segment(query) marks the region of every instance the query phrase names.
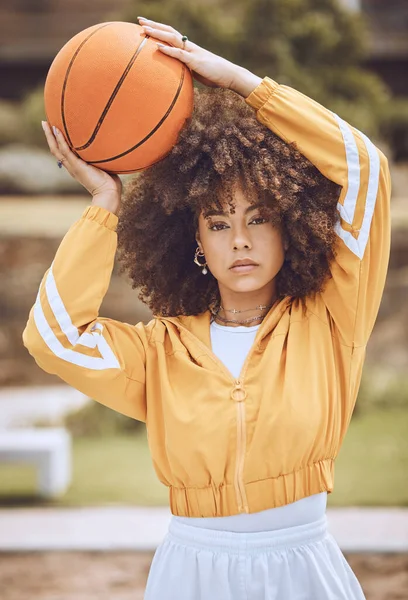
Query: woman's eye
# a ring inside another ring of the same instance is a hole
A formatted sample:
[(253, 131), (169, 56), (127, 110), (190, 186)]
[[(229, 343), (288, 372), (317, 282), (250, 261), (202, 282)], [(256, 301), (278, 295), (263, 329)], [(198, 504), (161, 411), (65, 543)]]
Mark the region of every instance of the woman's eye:
[(224, 223), (215, 223), (209, 226), (210, 231), (211, 230), (216, 231), (222, 229), (226, 226)]
[(262, 217), (258, 217), (254, 219), (249, 223), (261, 224), (268, 221), (268, 220)]

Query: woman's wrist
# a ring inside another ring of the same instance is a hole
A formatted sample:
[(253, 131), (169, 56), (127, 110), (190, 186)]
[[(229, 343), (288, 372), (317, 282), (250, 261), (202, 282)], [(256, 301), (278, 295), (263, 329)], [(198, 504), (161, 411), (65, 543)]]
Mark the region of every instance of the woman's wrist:
[(234, 69), (232, 79), (232, 83), (230, 89), (234, 91), (239, 94), (245, 98), (247, 98), (254, 89), (262, 82), (262, 78), (259, 77), (247, 69), (242, 67), (238, 65), (234, 65)]
[(106, 193), (102, 193), (96, 195), (92, 197), (92, 205), (99, 206), (117, 215), (120, 207), (120, 199), (117, 195), (113, 194)]

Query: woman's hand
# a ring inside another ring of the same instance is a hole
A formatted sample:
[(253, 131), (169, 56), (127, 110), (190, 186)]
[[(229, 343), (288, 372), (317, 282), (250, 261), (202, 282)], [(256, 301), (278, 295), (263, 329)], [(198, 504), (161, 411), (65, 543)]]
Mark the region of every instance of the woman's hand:
[(63, 165), (71, 176), (75, 179), (92, 195), (93, 199), (98, 198), (103, 198), (104, 203), (108, 203), (112, 212), (116, 212), (120, 203), (122, 191), (122, 184), (121, 180), (117, 174), (110, 174), (89, 164), (81, 159), (75, 154), (71, 150), (63, 135), (59, 130), (55, 128), (55, 133), (52, 131), (48, 122), (44, 121), (42, 123), (51, 154), (58, 160), (62, 161)]
[(170, 44), (169, 46), (165, 45), (159, 48), (163, 53), (176, 58), (185, 63), (191, 70), (195, 79), (209, 87), (221, 87), (230, 89), (234, 89), (235, 82), (238, 66), (225, 59), (206, 50), (191, 41), (186, 41), (184, 51), (183, 49), (182, 34), (177, 31), (171, 26), (156, 22), (140, 17), (137, 18), (147, 35), (165, 44)]

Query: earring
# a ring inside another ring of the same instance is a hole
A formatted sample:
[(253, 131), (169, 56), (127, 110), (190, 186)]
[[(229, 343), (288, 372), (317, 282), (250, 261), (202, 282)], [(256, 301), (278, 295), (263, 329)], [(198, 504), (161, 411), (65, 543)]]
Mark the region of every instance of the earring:
[(200, 251), (199, 247), (197, 247), (195, 253), (194, 262), (199, 266), (204, 268), (202, 268), (202, 272), (204, 275), (208, 272), (206, 268), (207, 262), (201, 263), (198, 261), (198, 256), (203, 257), (205, 256), (203, 252)]

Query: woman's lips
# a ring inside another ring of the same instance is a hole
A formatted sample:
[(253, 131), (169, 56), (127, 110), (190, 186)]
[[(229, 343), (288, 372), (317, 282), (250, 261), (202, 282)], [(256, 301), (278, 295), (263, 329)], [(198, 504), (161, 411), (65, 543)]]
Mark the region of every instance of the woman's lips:
[(249, 272), (257, 268), (260, 265), (251, 264), (247, 264), (249, 265), (239, 265), (232, 267), (229, 269), (237, 273), (244, 273)]

